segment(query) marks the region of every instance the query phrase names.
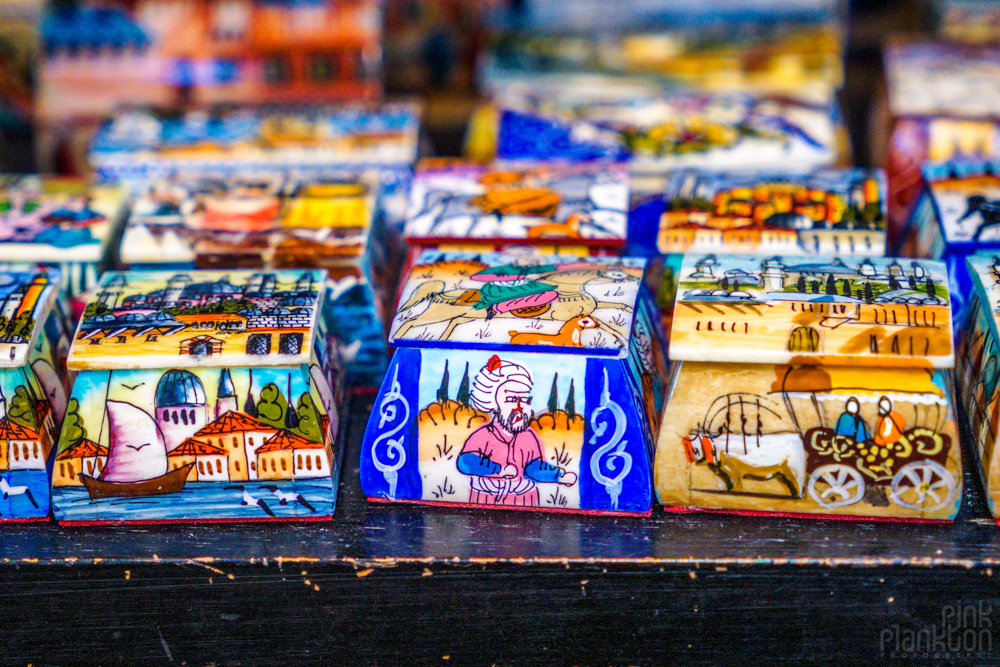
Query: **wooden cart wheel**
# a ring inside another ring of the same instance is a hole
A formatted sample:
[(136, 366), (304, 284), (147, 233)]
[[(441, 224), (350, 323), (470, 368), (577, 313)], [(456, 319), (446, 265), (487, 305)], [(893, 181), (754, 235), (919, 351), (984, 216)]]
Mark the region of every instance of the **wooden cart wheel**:
[(893, 478), (891, 484), (890, 499), (900, 506), (925, 512), (934, 512), (944, 507), (952, 500), (957, 488), (955, 477), (943, 465), (931, 460), (924, 460), (905, 464)]
[(853, 468), (842, 464), (830, 464), (821, 466), (812, 472), (807, 484), (808, 494), (815, 502), (824, 507), (831, 508), (840, 507), (856, 503), (864, 496), (865, 482), (860, 472)]

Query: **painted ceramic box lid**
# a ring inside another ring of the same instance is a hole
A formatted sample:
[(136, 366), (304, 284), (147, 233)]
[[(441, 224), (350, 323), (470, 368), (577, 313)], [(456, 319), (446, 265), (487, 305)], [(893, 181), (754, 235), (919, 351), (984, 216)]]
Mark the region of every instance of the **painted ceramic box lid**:
[(301, 262), (300, 257), (318, 254), (330, 259), (356, 257), (363, 251), (373, 214), (377, 174), (336, 174), (298, 178), (273, 173), (250, 176), (209, 176), (185, 175), (155, 180), (135, 202), (122, 241), (120, 255), (124, 263), (172, 263), (193, 262), (204, 256), (227, 257), (249, 254), (266, 265), (293, 266)]
[(830, 252), (870, 255), (885, 255), (886, 187), (885, 174), (879, 170), (853, 169), (821, 169), (811, 172), (775, 171), (720, 172), (700, 170), (684, 170), (670, 174), (664, 194), (664, 211), (660, 221), (658, 245), (663, 252), (672, 246), (687, 245), (694, 251), (753, 252), (815, 253)]
[(764, 257), (692, 254), (685, 255), (679, 275), (669, 348), (672, 360), (748, 363), (796, 363), (859, 366), (908, 366), (948, 368), (953, 366), (951, 308), (946, 268), (944, 263), (921, 259), (778, 256)]
[(179, 117), (161, 117), (150, 111), (130, 111), (119, 114), (99, 131), (92, 145), (91, 159), (98, 164), (124, 160), (156, 160), (215, 163), (233, 160), (250, 161), (258, 160), (291, 163), (358, 164), (411, 164), (416, 160), (418, 125), (418, 107), (410, 102), (377, 106), (361, 105), (282, 108), (239, 108), (212, 113), (193, 111)]
[(956, 161), (925, 164), (923, 170), (929, 193), (940, 224), (940, 228), (947, 244), (1000, 242), (1000, 167), (1000, 162), (976, 161)]
[(289, 366), (309, 362), (318, 312), (324, 288), (325, 271), (280, 270), (263, 272), (241, 271), (147, 271), (105, 272), (79, 324), (69, 353), (68, 366), (75, 370), (106, 369), (266, 366)]
[(629, 197), (628, 174), (622, 167), (556, 166), (522, 170), (494, 168), (469, 163), (437, 167), (429, 165), (418, 169), (411, 188), (410, 205), (405, 233), (411, 242), (437, 241), (451, 239), (495, 239), (623, 245), (626, 237)]
[(26, 363), (30, 351), (41, 333), (47, 316), (57, 298), (60, 276), (58, 268), (15, 264), (5, 266), (0, 272), (0, 368), (19, 368)]
[(125, 193), (122, 188), (111, 185), (91, 185), (81, 180), (32, 175), (28, 176), (0, 176), (0, 261), (44, 261), (49, 262), (68, 261), (95, 262), (101, 260), (125, 205)]
[(895, 116), (953, 116), (967, 118), (997, 118), (1000, 101), (1000, 49), (994, 46), (964, 46), (939, 42), (916, 41), (891, 43), (885, 46), (884, 57), (890, 108)]
[(626, 357), (634, 313), (645, 266), (644, 259), (497, 253), (446, 252), (428, 249), (418, 256), (400, 294), (399, 306), (391, 328), (390, 343), (398, 346), (509, 350)]
[(512, 161), (565, 160), (574, 162), (600, 160), (627, 161), (636, 172), (690, 166), (732, 169), (778, 163), (790, 168), (810, 168), (830, 164), (837, 158), (835, 112), (832, 106), (809, 106), (741, 94), (710, 94), (668, 90), (658, 97), (607, 101), (565, 101), (547, 96), (538, 99), (504, 100), (496, 152), (498, 158)]

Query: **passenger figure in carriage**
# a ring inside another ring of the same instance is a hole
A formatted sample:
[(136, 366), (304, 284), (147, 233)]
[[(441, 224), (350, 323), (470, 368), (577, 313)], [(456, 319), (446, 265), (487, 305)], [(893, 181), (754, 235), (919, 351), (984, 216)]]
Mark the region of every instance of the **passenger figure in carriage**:
[(852, 396), (847, 401), (844, 412), (838, 419), (834, 435), (849, 438), (855, 442), (863, 442), (869, 439), (869, 434), (867, 426), (860, 414), (860, 405), (857, 399)]

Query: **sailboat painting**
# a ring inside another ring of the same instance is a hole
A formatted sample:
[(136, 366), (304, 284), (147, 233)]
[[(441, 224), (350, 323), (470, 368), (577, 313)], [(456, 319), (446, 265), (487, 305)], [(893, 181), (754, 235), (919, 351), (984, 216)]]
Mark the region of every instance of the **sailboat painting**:
[(58, 448), (53, 476), (53, 502), (56, 519), (63, 523), (278, 519), (324, 519), (332, 516), (338, 467), (334, 449), (336, 419), (331, 420), (327, 409), (337, 409), (322, 385), (328, 385), (327, 374), (318, 365), (288, 368), (210, 368), (96, 371), (79, 374)]
[[(287, 350), (285, 365), (236, 366), (257, 357), (227, 351), (231, 340), (223, 342), (221, 353), (208, 348), (174, 355), (164, 367), (151, 367), (141, 350), (129, 356), (117, 350), (102, 357), (70, 358), (68, 367), (78, 371), (57, 448), (52, 476), (52, 502), (55, 519), (66, 524), (268, 520), (323, 520), (333, 515), (340, 466), (336, 443), (340, 420), (341, 376), (336, 341), (314, 320), (295, 323), (298, 339), (309, 343), (300, 350)], [(314, 293), (313, 300), (298, 308), (312, 312), (322, 307), (322, 297)], [(194, 271), (188, 275), (198, 285), (215, 274)], [(126, 284), (139, 284), (140, 275), (119, 274)], [(271, 326), (266, 335), (283, 336), (282, 329)], [(186, 326), (203, 331), (204, 322), (196, 320)], [(191, 337), (195, 331), (181, 331), (180, 338)]]

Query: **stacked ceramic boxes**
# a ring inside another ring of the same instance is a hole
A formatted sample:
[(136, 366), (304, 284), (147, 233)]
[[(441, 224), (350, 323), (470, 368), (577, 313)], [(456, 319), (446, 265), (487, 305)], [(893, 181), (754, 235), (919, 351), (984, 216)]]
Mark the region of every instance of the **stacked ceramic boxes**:
[[(385, 314), (404, 254), (399, 232), (417, 141), (417, 108), (409, 103), (382, 106), (314, 107), (291, 109), (232, 110), (215, 114), (191, 113), (181, 118), (160, 118), (150, 113), (123, 113), (104, 127), (95, 140), (91, 161), (100, 175), (136, 183), (141, 200), (134, 210), (122, 249), (122, 265), (144, 268), (167, 264), (180, 268), (222, 265), (263, 268), (312, 267), (329, 269), (331, 276), (327, 324), (342, 340), (352, 387), (373, 388), (380, 381), (387, 359), (384, 337)], [(157, 240), (162, 253), (152, 256), (134, 249), (148, 246), (150, 232), (164, 232)]]

